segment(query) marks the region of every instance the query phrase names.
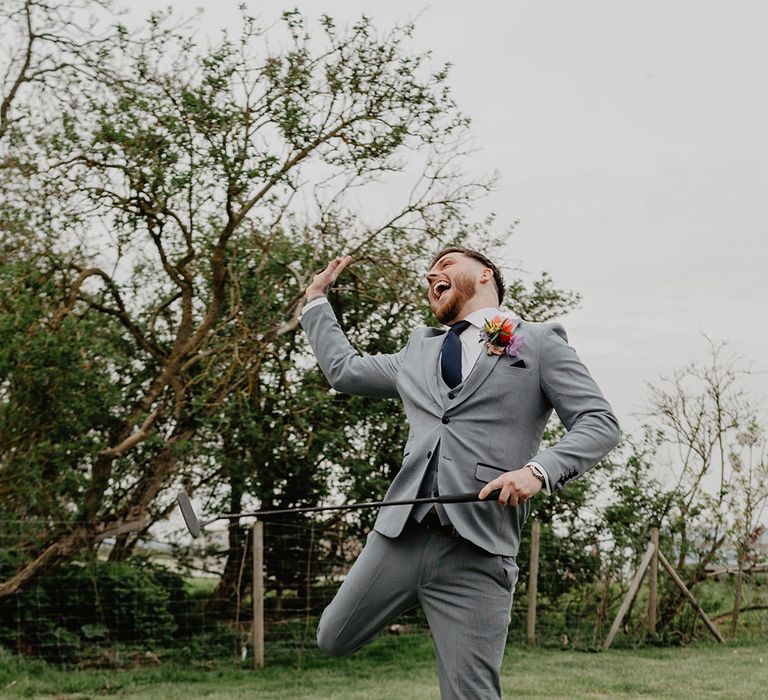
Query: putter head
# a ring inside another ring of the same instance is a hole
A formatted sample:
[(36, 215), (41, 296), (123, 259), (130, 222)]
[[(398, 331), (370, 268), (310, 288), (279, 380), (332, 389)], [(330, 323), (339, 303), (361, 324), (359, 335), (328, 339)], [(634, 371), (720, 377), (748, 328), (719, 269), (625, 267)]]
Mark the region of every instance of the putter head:
[(195, 513), (188, 495), (184, 489), (180, 489), (177, 494), (177, 501), (187, 528), (194, 539), (200, 535), (201, 527), (200, 522)]

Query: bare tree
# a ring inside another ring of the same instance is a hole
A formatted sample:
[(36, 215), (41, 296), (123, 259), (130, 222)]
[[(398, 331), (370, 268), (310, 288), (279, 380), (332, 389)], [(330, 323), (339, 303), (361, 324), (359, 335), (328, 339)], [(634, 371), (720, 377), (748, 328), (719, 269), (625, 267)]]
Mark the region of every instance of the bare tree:
[[(744, 380), (750, 373), (738, 357), (726, 356), (726, 342), (716, 343), (708, 338), (710, 357), (706, 363), (692, 363), (658, 385), (649, 385), (651, 392), (650, 409), (647, 416), (671, 454), (670, 472), (676, 481), (666, 493), (659, 524), (667, 529), (677, 548), (677, 568), (688, 572), (686, 582), (690, 589), (705, 578), (707, 566), (724, 556), (725, 548), (733, 539), (735, 522), (739, 522), (737, 542), (745, 542), (746, 533), (754, 524), (755, 508), (765, 497), (752, 469), (744, 470), (739, 457), (746, 435), (752, 435), (756, 427), (757, 408), (744, 388)], [(671, 596), (659, 622), (666, 625), (684, 602), (681, 597)]]
[(743, 576), (745, 568), (748, 564), (755, 565), (760, 557), (755, 545), (764, 529), (763, 520), (768, 502), (768, 460), (766, 456), (766, 439), (756, 417), (754, 417), (737, 437), (735, 444), (731, 446), (730, 455), (731, 476), (727, 488), (726, 502), (729, 522), (729, 538), (736, 554), (735, 594), (731, 622), (731, 634), (735, 637), (737, 633), (742, 602)]

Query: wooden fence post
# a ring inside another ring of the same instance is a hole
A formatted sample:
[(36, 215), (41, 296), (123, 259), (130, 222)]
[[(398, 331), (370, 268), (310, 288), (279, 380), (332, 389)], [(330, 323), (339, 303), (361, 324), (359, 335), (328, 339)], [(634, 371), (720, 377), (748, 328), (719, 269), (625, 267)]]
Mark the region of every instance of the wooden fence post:
[(253, 561), (252, 599), (253, 605), (253, 625), (252, 629), (253, 639), (253, 655), (254, 669), (264, 669), (264, 569), (263, 522), (257, 520), (253, 525), (252, 531)]
[(537, 600), (538, 565), (539, 557), (540, 533), (541, 526), (540, 521), (534, 520), (532, 527), (529, 574), (528, 589), (528, 603), (526, 633), (526, 643), (529, 645), (535, 645), (536, 606)]
[(649, 596), (647, 616), (648, 630), (655, 634), (657, 622), (658, 598), (658, 573), (659, 561), (658, 557), (659, 547), (659, 528), (651, 528), (651, 540), (654, 546), (654, 553), (650, 563), (649, 578)]
[(649, 542), (646, 550), (633, 580), (616, 616), (603, 646), (606, 651), (611, 645), (619, 629), (620, 625), (630, 606), (638, 590), (655, 550), (654, 542)]
[[(638, 591), (645, 573), (654, 557), (662, 566), (673, 581), (685, 595), (689, 602), (718, 641), (725, 644), (725, 640), (717, 628), (703, 610), (698, 602), (658, 547), (658, 530), (654, 529), (651, 540), (648, 544), (647, 548), (627, 593), (624, 598), (603, 646), (604, 651), (608, 649), (611, 645), (622, 621)], [(647, 618), (648, 622), (653, 621), (654, 627), (656, 622), (656, 583), (651, 596), (654, 604), (652, 616), (650, 606)]]
[(693, 595), (663, 554), (659, 551), (659, 561), (677, 586), (685, 595), (692, 606), (696, 611), (715, 638), (724, 645), (726, 642), (719, 631), (701, 607), (698, 601)]

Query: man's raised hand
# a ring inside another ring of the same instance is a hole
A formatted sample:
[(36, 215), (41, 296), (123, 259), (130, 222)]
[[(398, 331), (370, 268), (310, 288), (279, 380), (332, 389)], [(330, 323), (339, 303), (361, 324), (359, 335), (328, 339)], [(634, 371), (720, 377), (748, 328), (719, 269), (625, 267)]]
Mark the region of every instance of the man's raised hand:
[(352, 262), (352, 257), (348, 255), (336, 258), (329, 262), (325, 270), (314, 276), (313, 281), (307, 288), (305, 293), (307, 302), (326, 295), (333, 285), (344, 268)]

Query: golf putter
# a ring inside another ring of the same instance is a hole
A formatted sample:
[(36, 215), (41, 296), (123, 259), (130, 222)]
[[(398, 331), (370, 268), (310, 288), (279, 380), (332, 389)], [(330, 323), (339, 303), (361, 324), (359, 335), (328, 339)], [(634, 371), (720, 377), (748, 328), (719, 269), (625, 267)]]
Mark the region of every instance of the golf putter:
[[(365, 502), (331, 506), (303, 507), (280, 509), (249, 511), (238, 513), (224, 513), (214, 514), (201, 521), (195, 512), (186, 490), (180, 489), (177, 494), (177, 501), (186, 526), (193, 538), (197, 538), (206, 526), (218, 520), (231, 520), (243, 517), (261, 517), (277, 515), (319, 512), (338, 510), (350, 510), (366, 508), (433, 503), (443, 504), (480, 502), (479, 492), (471, 492), (430, 497), (400, 500)], [(500, 490), (495, 490), (490, 493), (484, 501), (494, 501), (499, 499)]]

